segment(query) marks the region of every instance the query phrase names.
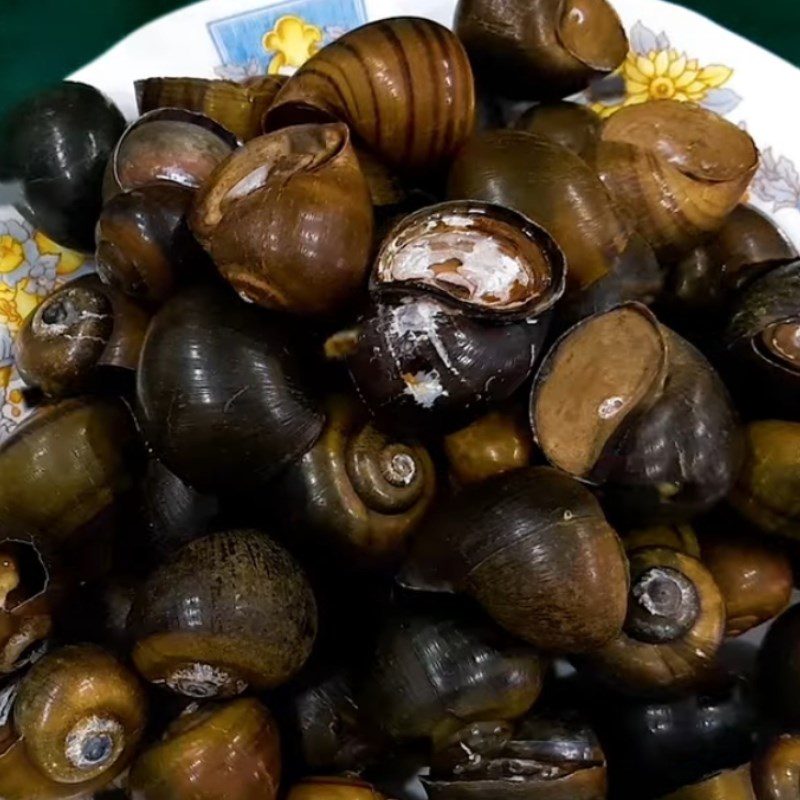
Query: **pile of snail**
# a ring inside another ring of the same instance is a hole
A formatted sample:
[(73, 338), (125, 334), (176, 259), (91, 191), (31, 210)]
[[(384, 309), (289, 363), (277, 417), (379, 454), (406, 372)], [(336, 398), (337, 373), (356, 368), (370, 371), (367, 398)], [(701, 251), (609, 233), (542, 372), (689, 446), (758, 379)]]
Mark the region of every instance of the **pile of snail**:
[[(760, 155), (748, 132), (696, 105), (667, 100), (628, 106), (602, 121), (589, 107), (563, 99), (616, 72), (629, 49), (622, 25), (606, 0), (459, 0), (452, 31), (427, 19), (404, 17), (370, 23), (325, 46), (291, 76), (232, 81), (147, 77), (135, 83), (140, 117), (130, 123), (93, 87), (67, 81), (16, 108), (0, 127), (0, 174), (23, 216), (60, 245), (94, 254), (98, 272), (65, 284), (29, 314), (15, 341), (15, 359), (34, 413), (0, 446), (0, 800), (389, 800), (787, 800), (800, 798), (800, 604), (790, 608), (800, 528), (800, 259), (786, 235), (745, 200)], [(739, 636), (771, 624), (760, 650)]]

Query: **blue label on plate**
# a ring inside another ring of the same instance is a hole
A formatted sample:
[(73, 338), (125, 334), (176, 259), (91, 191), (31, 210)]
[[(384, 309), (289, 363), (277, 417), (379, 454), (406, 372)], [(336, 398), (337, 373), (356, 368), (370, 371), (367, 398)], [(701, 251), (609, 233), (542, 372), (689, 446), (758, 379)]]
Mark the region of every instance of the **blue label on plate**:
[(291, 74), (314, 53), (347, 31), (364, 24), (367, 20), (366, 11), (362, 0), (290, 0), (282, 3), (208, 23), (209, 31), (219, 53), (223, 65), (216, 70), (221, 76), (239, 80), (252, 75), (275, 74)]

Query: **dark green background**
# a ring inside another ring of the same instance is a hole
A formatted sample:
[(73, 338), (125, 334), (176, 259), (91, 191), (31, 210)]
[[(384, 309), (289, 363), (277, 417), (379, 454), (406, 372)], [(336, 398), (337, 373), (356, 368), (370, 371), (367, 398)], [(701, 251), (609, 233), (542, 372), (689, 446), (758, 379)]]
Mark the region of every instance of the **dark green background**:
[[(0, 0), (0, 113), (16, 100), (37, 88), (60, 78), (97, 56), (123, 36), (150, 19), (186, 4), (180, 0)], [(800, 2), (793, 0), (684, 0), (683, 4), (695, 9), (796, 63), (800, 65)], [(175, 47), (180, 48), (184, 44), (176, 40)]]

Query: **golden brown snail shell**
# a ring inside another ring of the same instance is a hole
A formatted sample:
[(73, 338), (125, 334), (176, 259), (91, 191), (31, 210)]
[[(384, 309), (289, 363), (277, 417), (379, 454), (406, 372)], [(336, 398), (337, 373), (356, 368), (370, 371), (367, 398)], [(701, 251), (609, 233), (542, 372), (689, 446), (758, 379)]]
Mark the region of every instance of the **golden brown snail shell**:
[(150, 681), (184, 695), (201, 698), (237, 696), (249, 686), (259, 689), (272, 688), (288, 680), (301, 668), (310, 654), (316, 633), (317, 617), (315, 598), (303, 572), (288, 553), (265, 534), (252, 530), (237, 530), (213, 534), (185, 545), (143, 583), (131, 610), (128, 624), (136, 642), (132, 657), (139, 672)]
[(180, 108), (191, 111), (201, 112), (221, 125), (244, 142), (261, 134), (262, 118), (286, 80), (284, 76), (265, 74), (245, 84), (227, 80), (213, 80), (197, 78), (151, 78), (135, 81), (135, 88), (138, 108), (140, 115), (159, 108)]
[(658, 800), (761, 800), (754, 792), (751, 777), (751, 769), (749, 764), (734, 770), (729, 770), (715, 774), (697, 783), (683, 787)]
[(131, 770), (129, 783), (132, 800), (219, 800), (273, 800), (277, 795), (281, 772), (281, 755), (278, 729), (268, 710), (256, 699), (247, 698), (234, 700), (221, 705), (208, 705), (182, 715), (170, 725), (163, 739), (153, 744), (138, 756)]
[(543, 103), (534, 105), (519, 117), (514, 125), (514, 129), (526, 131), (565, 147), (591, 164), (593, 160), (603, 121), (590, 107), (581, 104), (565, 101), (551, 103)]
[(410, 588), (438, 591), (462, 591), (477, 600), (495, 621), (515, 635), (543, 649), (565, 652), (585, 652), (601, 646), (619, 634), (626, 614), (628, 582), (627, 565), (620, 540), (603, 515), (598, 503), (589, 491), (563, 473), (547, 467), (528, 467), (489, 479), (434, 507), (414, 536), (410, 558), (398, 580)]
[(627, 531), (622, 538), (627, 552), (632, 553), (640, 549), (653, 547), (673, 549), (697, 559), (701, 559), (701, 549), (695, 532), (690, 524), (663, 524)]
[(446, 436), (444, 440), (444, 449), (451, 474), (459, 484), (465, 485), (482, 481), (486, 479), (527, 465), (530, 461), (533, 448), (532, 436), (524, 416), (513, 409), (492, 411), (465, 427)]
[(103, 200), (107, 201), (120, 191), (128, 191), (157, 181), (168, 181), (193, 189), (202, 185), (217, 165), (227, 157), (239, 144), (236, 136), (213, 120), (203, 114), (178, 108), (159, 108), (144, 114), (128, 126), (118, 141), (109, 160), (103, 185)]
[(682, 521), (713, 506), (731, 490), (743, 458), (742, 436), (737, 417), (726, 388), (710, 364), (694, 347), (657, 321), (643, 305), (626, 304), (578, 323), (549, 351), (536, 376), (531, 397), (531, 419), (536, 439), (550, 463), (587, 482), (605, 485), (605, 493), (617, 512), (636, 524), (660, 521)]
[(96, 229), (96, 266), (102, 280), (134, 298), (156, 306), (168, 298), (179, 285), (213, 274), (207, 256), (188, 228), (186, 216), (194, 194), (191, 189), (174, 183), (158, 182), (117, 194), (105, 204)]
[(370, 23), (351, 31), (318, 52), (293, 75), (279, 93), (265, 117), (266, 131), (301, 122), (340, 120), (351, 127), (355, 137), (362, 141), (382, 159), (406, 170), (423, 172), (446, 164), (472, 132), (475, 109), (475, 95), (471, 68), (462, 45), (452, 32), (435, 22), (411, 17), (399, 17)]
[(373, 213), (369, 190), (345, 125), (337, 123), (322, 125), (297, 125), (254, 139), (235, 152), (214, 171), (197, 196), (190, 220), (191, 227), (223, 275), (243, 298), (271, 308), (305, 314), (322, 314), (336, 311), (353, 301), (364, 285), (372, 243)]
[(385, 800), (383, 796), (370, 785), (354, 777), (309, 777), (295, 784), (290, 790), (287, 796), (287, 800)]
[(800, 507), (797, 502), (800, 484), (800, 423), (775, 420), (763, 420), (750, 423), (745, 429), (746, 443), (746, 454), (744, 464), (729, 499), (734, 508), (743, 516), (765, 533), (782, 535), (794, 539), (800, 538)]
[(320, 543), (367, 563), (395, 559), (403, 552), (407, 536), (423, 517), (434, 497), (436, 482), (434, 465), (426, 449), (416, 442), (388, 436), (366, 417), (366, 411), (347, 396), (336, 396), (329, 399), (327, 406), (327, 424), (316, 444), (284, 473), (276, 491), (282, 505), (290, 510), (288, 516), (292, 528)]
[(741, 199), (758, 165), (758, 152), (748, 133), (721, 117), (696, 105), (670, 100), (660, 100), (622, 109), (604, 123), (596, 158), (599, 174), (624, 220), (629, 221), (660, 255), (678, 254), (696, 245), (706, 236), (719, 230)]
[(694, 684), (709, 671), (725, 634), (725, 607), (723, 598), (711, 575), (700, 561), (677, 551), (664, 548), (646, 548), (630, 554), (631, 586), (628, 603), (628, 614), (622, 633), (606, 645), (584, 657), (583, 663), (593, 677), (621, 691), (642, 694), (669, 692), (684, 689)]
[(149, 320), (148, 314), (118, 290), (103, 284), (95, 275), (80, 278), (62, 287), (52, 294), (27, 317), (15, 340), (16, 365), (24, 382), (52, 396), (62, 396), (82, 391), (112, 377), (115, 370), (135, 371)]
[(760, 752), (751, 765), (752, 779), (757, 800), (796, 800), (800, 791), (800, 739), (797, 735), (783, 734), (770, 741)]
[(478, 80), (502, 95), (517, 99), (558, 99), (586, 88), (591, 79), (613, 72), (623, 62), (628, 50), (628, 42), (621, 21), (611, 5), (604, 0), (546, 0), (503, 2), (496, 0), (461, 0), (456, 8), (455, 29), (467, 49)]

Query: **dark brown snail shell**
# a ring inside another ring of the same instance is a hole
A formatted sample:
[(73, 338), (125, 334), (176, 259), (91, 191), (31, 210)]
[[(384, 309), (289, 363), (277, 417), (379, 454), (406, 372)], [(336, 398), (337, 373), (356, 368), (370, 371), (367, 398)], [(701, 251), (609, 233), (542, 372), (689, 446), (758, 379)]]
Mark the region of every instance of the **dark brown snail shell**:
[(417, 615), (398, 616), (384, 625), (358, 696), (360, 708), (376, 727), (394, 740), (432, 739), (437, 743), (469, 721), (515, 719), (525, 714), (541, 693), (544, 665), (541, 658), (532, 648), (518, 644), (503, 633), (466, 615)]
[(134, 298), (153, 305), (160, 305), (181, 285), (211, 274), (208, 258), (188, 228), (186, 216), (194, 195), (191, 189), (175, 183), (158, 182), (117, 194), (105, 204), (96, 229), (96, 266), (102, 280)]
[(705, 237), (718, 231), (741, 200), (758, 165), (758, 152), (750, 136), (740, 128), (712, 112), (693, 104), (672, 100), (659, 100), (624, 108), (605, 121), (597, 150), (596, 163), (600, 176), (623, 219), (631, 223), (660, 256), (677, 255), (697, 245)]
[(109, 511), (132, 486), (135, 474), (136, 434), (130, 413), (121, 403), (96, 397), (65, 400), (53, 405), (40, 407), (0, 445), (0, 517), (11, 538), (38, 535), (50, 546), (67, 544), (103, 514)]
[(129, 191), (157, 181), (173, 182), (194, 190), (202, 185), (217, 165), (225, 159), (239, 144), (236, 136), (213, 120), (203, 114), (178, 108), (160, 108), (144, 114), (128, 126), (118, 141), (109, 159), (103, 184), (103, 198), (106, 202), (120, 191)]
[(475, 598), (496, 621), (513, 634), (543, 649), (576, 653), (598, 648), (619, 634), (625, 618), (628, 586), (627, 566), (621, 542), (607, 522), (593, 494), (564, 474), (548, 467), (530, 467), (494, 477), (449, 500), (440, 501), (415, 534), (410, 559), (398, 580), (410, 588), (463, 592)]
[(692, 693), (660, 699), (645, 699), (593, 692), (587, 701), (590, 718), (608, 758), (611, 797), (651, 800), (717, 771), (733, 768), (750, 759), (753, 747), (753, 730), (757, 723), (756, 707), (748, 685), (742, 679), (722, 676)]
[(404, 551), (407, 536), (423, 517), (433, 499), (436, 486), (435, 468), (427, 450), (417, 442), (389, 437), (367, 418), (366, 411), (346, 395), (329, 398), (327, 406), (327, 424), (316, 444), (285, 471), (275, 490), (281, 505), (288, 510), (290, 528), (317, 544), (346, 556), (348, 561), (371, 563), (396, 560)]
[(132, 657), (137, 668), (147, 680), (193, 698), (228, 697), (238, 695), (249, 686), (259, 689), (272, 688), (290, 679), (303, 665), (311, 651), (318, 625), (315, 598), (302, 570), (283, 548), (259, 531), (237, 530), (213, 534), (185, 545), (144, 582), (134, 602), (128, 624), (136, 642)]
[(566, 274), (565, 257), (548, 232), (521, 215), (505, 207), (470, 200), (448, 202), (425, 208), (403, 217), (387, 235), (376, 257), (371, 280), (373, 291), (387, 289), (436, 295), (468, 313), (484, 315), (493, 319), (535, 318), (550, 309), (563, 294)]
[(385, 800), (384, 796), (375, 790), (371, 785), (353, 777), (323, 777), (309, 777), (297, 783), (288, 791), (287, 800)]
[(529, 132), (567, 148), (591, 164), (593, 160), (596, 144), (600, 136), (602, 120), (590, 107), (576, 103), (565, 101), (536, 104), (521, 115), (514, 124), (515, 129)]
[(235, 152), (214, 171), (198, 194), (190, 219), (191, 227), (223, 275), (244, 299), (272, 308), (304, 314), (334, 313), (353, 301), (364, 287), (372, 245), (373, 213), (369, 190), (344, 123), (321, 125), (297, 125), (254, 139)]
[(451, 31), (431, 20), (408, 17), (397, 17), (370, 23), (347, 33), (321, 50), (299, 68), (279, 93), (265, 117), (265, 130), (271, 130), (302, 122), (339, 120), (349, 125), (355, 137), (362, 141), (382, 159), (405, 170), (421, 173), (445, 165), (472, 132), (475, 110), (475, 95), (471, 68), (462, 45)]
[(716, 323), (736, 292), (772, 268), (796, 259), (798, 254), (788, 239), (765, 214), (750, 206), (739, 205), (733, 211), (713, 238), (695, 247), (670, 267), (665, 296), (670, 314), (689, 324), (709, 324), (708, 314)]
[(795, 728), (800, 725), (800, 643), (800, 605), (795, 605), (783, 613), (769, 628), (761, 646), (759, 654), (759, 681), (765, 705), (775, 719), (787, 728)]
[(493, 410), (465, 427), (446, 436), (443, 445), (451, 476), (462, 486), (482, 481), (493, 476), (529, 465), (533, 448), (531, 432), (524, 415), (513, 409)]
[(311, 385), (309, 359), (303, 350), (304, 334), (284, 319), (244, 304), (222, 287), (194, 287), (172, 298), (154, 317), (143, 346), (137, 379), (137, 395), (142, 431), (155, 456), (186, 483), (204, 492), (259, 490), (286, 465), (309, 449), (321, 433), (325, 421)]
[(758, 416), (800, 419), (800, 403), (797, 398), (800, 383), (800, 260), (773, 269), (751, 283), (740, 293), (732, 305), (723, 338), (726, 375), (730, 376), (734, 394), (743, 406)]
[(430, 800), (463, 800), (501, 798), (525, 800), (606, 800), (606, 763), (604, 754), (596, 736), (590, 728), (576, 719), (534, 715), (527, 717), (514, 726), (496, 722), (476, 723), (461, 729), (433, 759), (430, 779), (424, 781)]
[(660, 800), (760, 800), (754, 793), (751, 777), (750, 765), (745, 765), (737, 769), (721, 772), (705, 778), (696, 784), (685, 786), (659, 799)]
[(49, 396), (63, 396), (102, 386), (119, 370), (131, 374), (136, 369), (149, 318), (147, 313), (119, 291), (102, 283), (96, 276), (90, 275), (72, 281), (52, 294), (27, 317), (15, 340), (15, 362), (21, 376), (29, 386), (38, 388)]
[(106, 163), (125, 125), (125, 120), (116, 106), (95, 88), (81, 83), (66, 81), (35, 95), (10, 111), (5, 117), (0, 134), (0, 173), (6, 181), (16, 181), (20, 191), (13, 201), (20, 212), (34, 227), (62, 246), (86, 252), (93, 250), (94, 227), (101, 210), (101, 187)]
[(620, 66), (628, 52), (628, 42), (621, 21), (607, 0), (547, 0), (504, 2), (497, 0), (460, 0), (456, 9), (454, 28), (467, 50), (478, 80), (502, 95), (516, 99), (558, 99), (585, 89), (591, 80), (612, 72)]
[(757, 800), (794, 800), (800, 791), (800, 738), (792, 734), (782, 734), (771, 740), (759, 753), (752, 763), (751, 767), (752, 779)]
[(793, 584), (793, 577), (790, 557), (769, 542), (765, 542), (743, 532), (732, 531), (727, 528), (704, 534), (701, 539), (702, 561), (713, 577), (724, 598), (726, 609), (726, 636), (738, 636), (780, 614), (789, 605)]
[(628, 602), (628, 612), (623, 631), (613, 640), (583, 658), (581, 664), (591, 677), (623, 692), (642, 695), (681, 691), (698, 683), (710, 670), (725, 634), (725, 604), (721, 593), (712, 576), (700, 561), (675, 550), (655, 547), (638, 550), (630, 554), (631, 585)]
[(151, 745), (138, 756), (131, 770), (129, 781), (131, 796), (134, 800), (216, 800), (223, 797), (229, 800), (276, 800), (281, 774), (281, 754), (278, 728), (267, 709), (257, 699), (245, 698), (218, 705), (208, 705), (182, 715), (171, 724), (162, 740)]
[(531, 397), (531, 418), (536, 439), (550, 463), (587, 482), (604, 485), (607, 496), (617, 510), (636, 523), (686, 519), (713, 506), (731, 490), (742, 462), (743, 446), (741, 430), (727, 391), (714, 369), (692, 345), (659, 323), (643, 305), (627, 304), (579, 323), (563, 336), (550, 351), (537, 373)]
[(800, 423), (777, 420), (763, 420), (750, 423), (745, 427), (746, 454), (743, 467), (729, 498), (731, 505), (744, 517), (765, 533), (776, 534), (793, 539), (800, 539), (800, 511), (797, 500), (800, 483)]
[(262, 118), (286, 80), (282, 75), (264, 75), (244, 84), (233, 81), (173, 77), (140, 79), (135, 82), (136, 99), (140, 114), (167, 107), (200, 112), (217, 122), (244, 142), (261, 134)]
[(359, 395), (373, 414), (388, 426), (415, 431), (432, 426), (444, 431), (456, 429), (493, 404), (507, 399), (525, 382), (540, 354), (549, 323), (549, 316), (502, 325), (474, 318), (431, 295), (387, 294), (370, 304), (355, 327), (332, 338), (325, 346), (330, 357), (344, 357)]

